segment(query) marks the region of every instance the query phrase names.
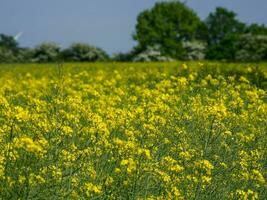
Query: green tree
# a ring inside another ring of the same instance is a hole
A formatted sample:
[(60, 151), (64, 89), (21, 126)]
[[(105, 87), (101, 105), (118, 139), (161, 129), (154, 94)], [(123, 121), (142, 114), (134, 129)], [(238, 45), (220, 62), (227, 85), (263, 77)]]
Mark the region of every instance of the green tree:
[(237, 43), (238, 43), (240, 35), (236, 34), (227, 34), (220, 42), (220, 43), (213, 44), (208, 46), (206, 53), (206, 58), (213, 60), (235, 60), (238, 49)]
[(136, 32), (133, 37), (138, 43), (137, 49), (141, 52), (145, 50), (151, 46), (159, 46), (161, 51), (163, 55), (172, 57), (173, 58), (181, 58), (184, 52), (182, 42), (201, 38), (205, 35), (206, 31), (205, 25), (201, 21), (197, 15), (189, 8), (185, 4), (178, 1), (170, 1), (166, 2), (160, 2), (156, 3), (152, 9), (141, 12), (137, 18)]
[(247, 27), (246, 28), (245, 32), (249, 34), (260, 35), (267, 35), (267, 27), (263, 24), (259, 25), (259, 24), (254, 23), (252, 24)]
[(16, 40), (15, 41), (14, 37), (3, 34), (0, 34), (0, 48), (4, 48), (8, 49), (12, 51), (17, 51), (18, 49), (18, 44)]
[(239, 22), (236, 18), (236, 13), (233, 12), (221, 7), (217, 7), (215, 11), (216, 12), (210, 13), (205, 22), (208, 30), (208, 43), (211, 44), (219, 44), (228, 34), (239, 33), (243, 33), (245, 28), (245, 24), (241, 22)]
[(208, 36), (207, 40), (208, 46), (206, 56), (209, 59), (233, 59), (237, 50), (235, 45), (238, 39), (238, 36), (245, 31), (245, 23), (240, 22), (236, 19), (236, 14), (232, 11), (227, 10), (226, 8), (219, 7), (212, 13), (210, 13), (205, 22), (208, 32)]
[(128, 52), (120, 52), (113, 54), (111, 58), (113, 61), (120, 62), (128, 62), (132, 61), (133, 58), (135, 54), (136, 53), (132, 50)]

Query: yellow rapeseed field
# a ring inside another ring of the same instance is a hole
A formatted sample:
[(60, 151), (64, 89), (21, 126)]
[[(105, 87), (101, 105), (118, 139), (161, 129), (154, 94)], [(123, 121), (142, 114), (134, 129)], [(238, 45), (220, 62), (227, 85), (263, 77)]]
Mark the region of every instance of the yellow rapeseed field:
[(249, 64), (203, 63), (193, 62), (189, 63), (154, 63), (146, 64), (114, 63), (83, 64), (77, 63), (60, 65), (52, 64), (40, 64), (0, 65), (0, 199), (134, 199), (164, 200), (169, 199), (245, 199), (267, 199), (267, 98), (266, 94), (267, 82), (266, 64)]

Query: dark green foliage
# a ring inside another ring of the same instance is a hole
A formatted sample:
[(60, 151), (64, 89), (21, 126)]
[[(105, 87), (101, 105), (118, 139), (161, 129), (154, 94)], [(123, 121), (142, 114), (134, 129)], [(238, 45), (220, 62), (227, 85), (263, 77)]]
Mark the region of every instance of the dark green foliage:
[(62, 52), (62, 57), (64, 60), (65, 61), (78, 61), (82, 62), (87, 61), (91, 62), (98, 61), (104, 61), (108, 59), (108, 56), (105, 51), (97, 47), (92, 46), (87, 44), (77, 43), (75, 43), (63, 51)]
[[(198, 37), (196, 36), (204, 37), (205, 28), (203, 24), (200, 20), (198, 16), (189, 8), (184, 4), (178, 1), (172, 1), (168, 2), (164, 2), (156, 3), (154, 7), (150, 10), (146, 10), (140, 13), (137, 19), (136, 31), (134, 35), (134, 39), (138, 42), (138, 48), (143, 50), (147, 49), (147, 47), (156, 45), (160, 47), (161, 52), (165, 55), (175, 58), (181, 58), (184, 52), (182, 45), (182, 41), (189, 41)], [(198, 35), (198, 31), (202, 33)]]
[(135, 53), (133, 52), (135, 51), (131, 51), (129, 52), (125, 52), (127, 53), (120, 52), (113, 55), (111, 59), (114, 61), (123, 62), (128, 62), (132, 61), (133, 58)]
[(220, 44), (220, 43), (226, 36), (230, 34), (234, 34), (243, 33), (246, 25), (236, 19), (236, 13), (233, 12), (221, 7), (217, 7), (215, 11), (216, 12), (210, 13), (205, 22), (208, 30), (208, 43), (211, 44)]
[(263, 24), (261, 25), (253, 23), (254, 24), (249, 25), (251, 26), (246, 27), (245, 33), (249, 33), (255, 35), (267, 35), (267, 27)]
[(267, 45), (266, 41), (267, 29), (264, 25), (252, 24), (247, 27), (244, 23), (237, 21), (235, 13), (224, 8), (218, 7), (215, 12), (210, 14), (206, 20), (206, 24), (208, 31), (208, 46), (206, 56), (207, 59), (214, 60), (229, 60), (252, 61), (266, 60)]
[(206, 58), (212, 60), (234, 60), (238, 49), (237, 44), (239, 36), (240, 35), (234, 34), (227, 34), (219, 43), (211, 44), (208, 46), (206, 54)]
[(8, 49), (12, 51), (17, 51), (18, 49), (18, 44), (16, 40), (11, 36), (6, 35), (4, 34), (0, 34), (0, 48), (4, 48)]
[(205, 22), (207, 27), (208, 32), (208, 36), (207, 41), (208, 45), (206, 57), (207, 59), (216, 60), (220, 60), (224, 59), (229, 60), (234, 60), (237, 49), (235, 45), (238, 39), (238, 35), (245, 31), (245, 23), (240, 22), (236, 19), (236, 15), (234, 12), (230, 11), (225, 8), (217, 7), (214, 13), (210, 13)]

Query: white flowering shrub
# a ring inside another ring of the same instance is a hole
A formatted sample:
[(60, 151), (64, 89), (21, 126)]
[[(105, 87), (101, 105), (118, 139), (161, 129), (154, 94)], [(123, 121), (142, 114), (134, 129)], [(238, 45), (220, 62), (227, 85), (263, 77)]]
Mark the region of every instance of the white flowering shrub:
[(203, 60), (205, 57), (205, 50), (206, 46), (203, 42), (199, 41), (185, 41), (187, 42), (183, 42), (182, 44), (185, 51), (185, 55), (184, 55), (183, 59), (188, 60)]
[(108, 56), (106, 52), (100, 48), (88, 44), (78, 43), (74, 43), (68, 48), (63, 51), (62, 52), (62, 58), (66, 61), (76, 61), (83, 62), (90, 61), (88, 62), (99, 61), (103, 61), (108, 59)]
[(140, 53), (136, 55), (133, 59), (134, 62), (143, 62), (160, 61), (164, 62), (167, 61), (171, 61), (175, 60), (171, 58), (163, 55), (162, 54), (159, 46), (155, 45), (156, 46), (151, 46), (147, 47), (147, 49)]

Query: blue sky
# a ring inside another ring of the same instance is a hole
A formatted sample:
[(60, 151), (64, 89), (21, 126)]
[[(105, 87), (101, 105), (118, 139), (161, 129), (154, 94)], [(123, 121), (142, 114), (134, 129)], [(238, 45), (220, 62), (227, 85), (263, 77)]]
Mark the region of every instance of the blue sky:
[[(101, 47), (110, 54), (118, 52), (122, 52), (129, 51), (135, 44), (131, 37), (135, 29), (136, 19), (137, 15), (143, 10), (153, 6), (156, 0), (0, 0), (0, 33), (15, 35), (19, 32), (23, 31), (23, 35), (19, 39), (20, 46), (28, 46), (33, 47), (45, 41), (53, 41), (65, 48), (73, 42), (86, 42)], [(240, 20), (247, 23), (263, 23), (267, 25), (267, 0), (187, 0), (187, 5), (193, 9), (197, 13), (199, 17), (203, 19), (218, 6), (223, 6), (236, 12)]]

